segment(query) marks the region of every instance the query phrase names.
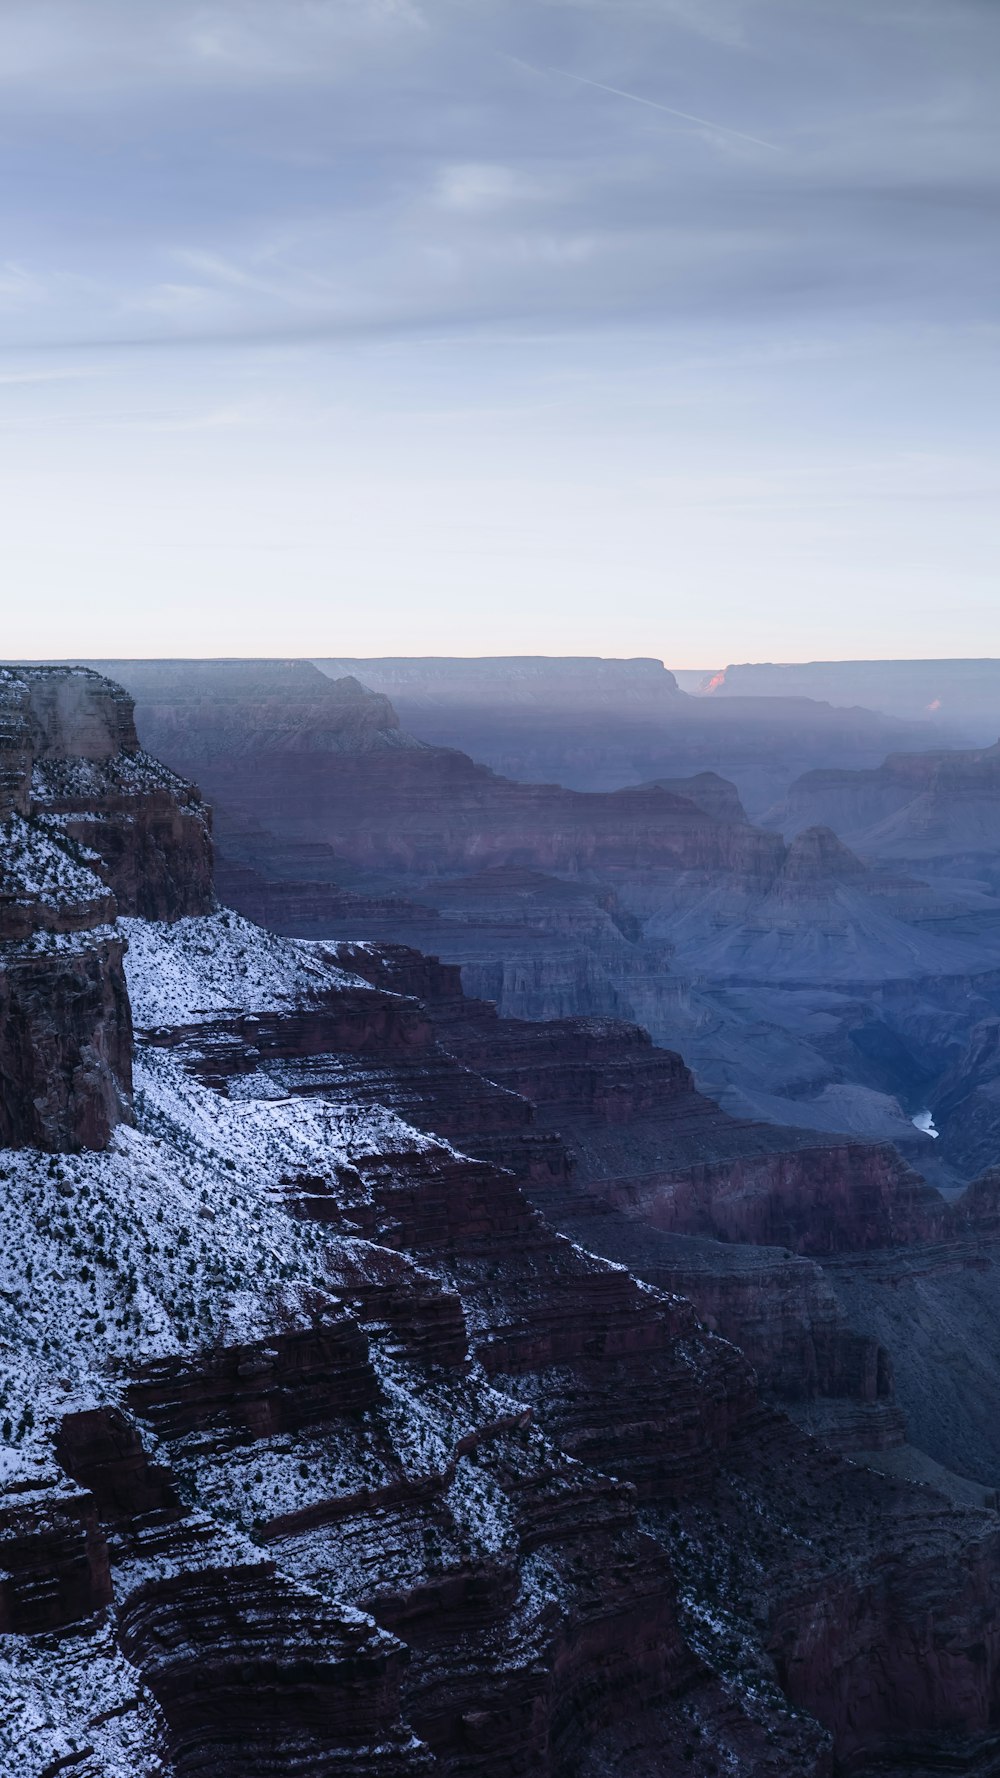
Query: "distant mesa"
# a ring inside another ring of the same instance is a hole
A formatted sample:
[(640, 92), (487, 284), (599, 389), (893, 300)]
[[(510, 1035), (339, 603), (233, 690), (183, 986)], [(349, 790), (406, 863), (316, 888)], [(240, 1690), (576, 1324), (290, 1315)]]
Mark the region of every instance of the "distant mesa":
[(314, 664), (335, 680), (348, 674), (408, 705), (422, 700), (433, 706), (463, 705), (477, 701), (490, 707), (540, 707), (547, 711), (567, 709), (584, 712), (595, 707), (658, 709), (665, 701), (676, 702), (681, 697), (675, 676), (654, 658), (609, 659), (601, 657), (543, 656), (316, 658)]
[(715, 772), (707, 771), (682, 778), (658, 778), (638, 788), (659, 788), (688, 799), (718, 820), (735, 824), (747, 823), (749, 818), (740, 800), (736, 786)]
[(315, 664), (335, 679), (347, 674), (390, 699), (405, 730), (427, 743), (456, 748), (509, 777), (523, 781), (556, 782), (568, 788), (605, 791), (659, 780), (695, 776), (708, 769), (733, 782), (749, 815), (756, 820), (808, 766), (874, 767), (891, 749), (940, 743), (943, 728), (932, 724), (922, 706), (905, 721), (872, 708), (839, 708), (838, 700), (788, 687), (765, 697), (731, 688), (727, 668), (718, 694), (702, 695), (704, 675), (673, 674), (658, 660), (579, 657), (317, 657)]
[(841, 707), (860, 706), (905, 721), (933, 720), (938, 727), (955, 731), (956, 737), (981, 742), (994, 738), (1000, 706), (1000, 659), (976, 659), (844, 661), (736, 664), (701, 675), (679, 673), (678, 678), (685, 691), (710, 699), (807, 697)]

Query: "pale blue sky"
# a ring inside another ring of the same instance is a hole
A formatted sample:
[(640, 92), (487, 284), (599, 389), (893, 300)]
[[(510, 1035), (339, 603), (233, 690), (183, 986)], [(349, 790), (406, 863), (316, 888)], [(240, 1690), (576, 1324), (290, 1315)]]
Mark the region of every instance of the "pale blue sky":
[(1000, 9), (995, 0), (281, 0), (6, 0), (0, 6), (0, 458), (5, 654), (303, 654), (549, 652), (657, 655), (680, 667), (769, 658), (1000, 653), (997, 553)]

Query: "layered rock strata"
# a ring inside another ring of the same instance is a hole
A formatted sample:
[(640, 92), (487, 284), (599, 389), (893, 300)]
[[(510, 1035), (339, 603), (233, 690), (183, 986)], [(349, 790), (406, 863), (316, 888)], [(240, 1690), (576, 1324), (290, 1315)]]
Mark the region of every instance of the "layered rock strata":
[(0, 976), (0, 1142), (49, 1148), (104, 1147), (115, 1124), (131, 1114), (131, 1022), (123, 971), (124, 942), (115, 924), (117, 912), (171, 917), (204, 912), (214, 905), (208, 818), (195, 790), (140, 752), (132, 717), (132, 701), (122, 688), (85, 669), (6, 669), (0, 683)]
[(391, 699), (408, 730), (430, 743), (462, 749), (512, 777), (604, 790), (655, 778), (697, 775), (708, 769), (737, 780), (747, 805), (759, 812), (803, 769), (803, 765), (873, 766), (888, 747), (929, 745), (937, 732), (924, 711), (908, 713), (909, 721), (897, 722), (868, 697), (826, 701), (825, 695), (785, 695), (777, 683), (764, 695), (688, 696), (660, 661), (561, 657), (416, 658), (324, 659), (316, 663), (335, 680), (345, 673)]
[(120, 913), (167, 921), (209, 911), (214, 905), (209, 817), (197, 789), (141, 750), (135, 730), (134, 701), (121, 686), (86, 669), (24, 669), (28, 693), (26, 714), (31, 765), (29, 809), (92, 853), (97, 873), (113, 891)]
[[(960, 1054), (974, 1023), (1000, 1017), (1000, 903), (987, 884), (923, 879), (923, 856), (915, 852), (916, 879), (848, 851), (838, 808), (818, 801), (789, 823), (790, 844), (750, 824), (714, 743), (691, 759), (679, 728), (657, 760), (640, 759), (611, 786), (579, 778), (567, 753), (563, 782), (515, 782), (449, 746), (423, 745), (404, 732), (382, 680), (370, 691), (353, 676), (332, 680), (305, 662), (123, 662), (120, 670), (138, 697), (143, 735), (173, 766), (203, 782), (216, 807), (225, 897), (249, 915), (293, 935), (404, 941), (462, 964), (466, 987), (516, 1017), (611, 1016), (639, 1022), (664, 1046), (682, 1050), (704, 1088), (735, 1115), (895, 1144), (942, 1187), (963, 1184), (987, 1161), (977, 1144), (996, 1134), (983, 1097), (951, 1116), (938, 1146), (914, 1116), (932, 1109), (936, 1082)], [(587, 724), (601, 723), (617, 697), (635, 713), (668, 706), (727, 723), (739, 714), (740, 700), (681, 697), (654, 663), (389, 663), (401, 686), (424, 685), (448, 714), (450, 680), (465, 670), (503, 688), (507, 720), (519, 726), (563, 721), (582, 684), (593, 688)], [(989, 828), (989, 761), (984, 752), (970, 793), (942, 779), (941, 810)], [(787, 739), (795, 734), (795, 705), (777, 700), (771, 714)], [(815, 765), (841, 771), (830, 736)], [(548, 685), (555, 701), (546, 719), (538, 699)]]
[[(889, 1769), (923, 1751), (944, 1762), (989, 1742), (994, 1682), (981, 1689), (969, 1638), (993, 1618), (990, 1591), (1000, 1540), (992, 1514), (963, 1514), (933, 1494), (849, 1465), (733, 1391), (707, 1337), (678, 1298), (653, 1289), (643, 1305), (627, 1272), (609, 1272), (575, 1246), (560, 1245), (528, 1208), (514, 1178), (495, 1169), (499, 1154), (535, 1189), (565, 1197), (570, 1188), (564, 1149), (555, 1134), (539, 1132), (513, 1079), (587, 1125), (622, 1129), (667, 1099), (691, 1097), (690, 1082), (677, 1058), (631, 1055), (617, 1028), (533, 1032), (495, 1026), (494, 1079), (485, 1079), (469, 1061), (475, 1043), (487, 1054), (489, 1015), (456, 1001), (454, 974), (411, 953), (366, 950), (338, 956), (385, 987), (425, 988), (439, 1040), (399, 1071), (370, 1051), (308, 1055), (270, 1028), (262, 1041), (232, 1018), (206, 1028), (177, 1027), (170, 1043), (189, 1068), (232, 1096), (292, 1093), (337, 1109), (390, 1100), (427, 1129), (450, 1107), (452, 1138), (492, 1158), (477, 1165), (431, 1152), (355, 1161), (356, 1180), (290, 1182), (299, 1215), (336, 1228), (339, 1215), (381, 1242), (407, 1249), (462, 1297), (477, 1358), (497, 1383), (532, 1406), (541, 1425), (577, 1455), (638, 1485), (653, 1536), (667, 1546), (680, 1583), (680, 1622), (699, 1656), (723, 1682), (773, 1703), (785, 1694), (831, 1731), (842, 1771)], [(788, 1367), (790, 1342), (765, 1354), (773, 1376), (793, 1392), (850, 1390), (859, 1428), (865, 1408), (891, 1407), (889, 1367), (876, 1341), (852, 1333), (809, 1261), (790, 1260), (811, 1278), (813, 1376), (794, 1376)], [(919, 1711), (910, 1722), (903, 1699), (928, 1653), (924, 1612), (951, 1645), (948, 1682), (930, 1673)], [(955, 1536), (972, 1538), (971, 1579), (951, 1574)], [(943, 1699), (954, 1678), (965, 1699), (962, 1729)], [(886, 1411), (875, 1435), (891, 1446), (901, 1435)], [(794, 1758), (814, 1770), (821, 1748), (801, 1744)], [(885, 1676), (867, 1692), (862, 1676), (873, 1667)], [(673, 1770), (661, 1746), (657, 1770)]]
[[(641, 1159), (672, 1140), (678, 1181), (708, 1166), (723, 1137), (731, 1160), (762, 1164), (764, 1133), (732, 1122), (696, 1092), (683, 1062), (616, 1020), (522, 1027), (464, 999), (455, 971), (409, 950), (341, 949), (276, 938), (225, 912), (192, 912), (155, 926), (134, 913), (115, 928), (113, 849), (93, 868), (60, 818), (99, 820), (100, 809), (31, 811), (3, 829), (13, 859), (21, 821), (45, 831), (45, 854), (17, 855), (12, 916), (38, 925), (12, 947), (93, 935), (100, 915), (124, 954), (135, 1026), (134, 1116), (84, 1151), (76, 1124), (42, 1147), (23, 1130), (0, 1155), (0, 1759), (29, 1778), (158, 1770), (172, 1778), (417, 1778), (673, 1778), (735, 1772), (761, 1778), (987, 1767), (1000, 1709), (1000, 1521), (845, 1461), (761, 1403), (747, 1358), (703, 1324), (688, 1298), (558, 1233), (547, 1216), (574, 1202), (615, 1231), (647, 1229), (612, 1201), (624, 1143)], [(853, 1335), (819, 1288), (812, 1259), (766, 1255), (767, 1290), (784, 1280), (786, 1324), (806, 1305), (809, 1330), (756, 1332), (773, 1393), (848, 1391), (859, 1413), (892, 1398), (877, 1340)], [(811, 1211), (841, 1238), (898, 1225), (915, 1255), (929, 1207), (905, 1176), (860, 1172), (850, 1190), (816, 1172)], [(177, 912), (203, 891), (183, 812), (151, 882)], [(706, 1276), (718, 1320), (751, 1322), (750, 1299)], [(102, 693), (79, 733), (96, 747), (119, 703)], [(45, 867), (76, 930), (53, 931)], [(757, 1193), (787, 1220), (794, 1209), (781, 1181)], [(786, 1152), (808, 1171), (812, 1132), (796, 1133)], [(997, 1215), (988, 1181), (963, 1214)], [(77, 698), (46, 686), (45, 721)], [(122, 896), (140, 864), (119, 854)], [(715, 1181), (698, 1211), (728, 1195)]]
[[(339, 948), (339, 954), (383, 988), (391, 985), (424, 998), (442, 1045), (467, 1066), (487, 1070), (496, 1090), (466, 1123), (461, 1144), (514, 1169), (534, 1203), (579, 1245), (613, 1259), (652, 1284), (691, 1299), (705, 1323), (738, 1345), (753, 1362), (766, 1396), (848, 1453), (898, 1451), (904, 1471), (946, 1486), (964, 1500), (992, 1497), (1000, 1480), (1000, 1459), (989, 1378), (1000, 1357), (981, 1330), (994, 1322), (995, 1279), (1000, 1276), (995, 1187), (989, 1178), (948, 1204), (890, 1150), (735, 1121), (696, 1092), (680, 1059), (653, 1049), (640, 1031), (609, 1021), (550, 1022), (541, 1027), (497, 1018), (494, 1009), (461, 997), (457, 972), (402, 947)], [(411, 1116), (434, 1124), (433, 1072), (426, 1071), (424, 1108), (411, 1092)], [(531, 1095), (532, 1125), (516, 1127), (510, 1111), (510, 1090)], [(900, 1400), (914, 1440), (934, 1461), (900, 1448), (907, 1435)], [(943, 1474), (934, 1465), (957, 1468), (971, 1483)], [(782, 1246), (757, 1245), (765, 1228)]]

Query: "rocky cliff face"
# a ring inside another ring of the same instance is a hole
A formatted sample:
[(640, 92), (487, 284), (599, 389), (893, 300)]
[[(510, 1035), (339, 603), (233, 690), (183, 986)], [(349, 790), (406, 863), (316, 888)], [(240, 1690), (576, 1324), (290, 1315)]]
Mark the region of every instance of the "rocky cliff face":
[[(990, 1379), (1000, 1362), (1000, 1349), (982, 1331), (998, 1322), (997, 1191), (991, 1174), (950, 1205), (924, 1184), (891, 1148), (817, 1139), (815, 1132), (734, 1121), (696, 1091), (681, 1060), (651, 1048), (643, 1034), (614, 1021), (551, 1021), (541, 1028), (496, 1018), (495, 1011), (460, 996), (457, 973), (402, 948), (346, 947), (340, 953), (381, 987), (394, 985), (424, 998), (441, 1043), (464, 1064), (486, 1069), (500, 1094), (478, 1096), (459, 1137), (463, 1144), (514, 1169), (534, 1204), (580, 1245), (613, 1259), (652, 1284), (690, 1298), (709, 1327), (735, 1342), (754, 1363), (763, 1392), (840, 1451), (865, 1454), (965, 1500), (992, 1498), (1000, 1476), (1000, 1459)], [(429, 1081), (409, 1101), (411, 1115), (432, 1125), (443, 1116)], [(510, 1089), (529, 1092), (535, 1111), (529, 1132), (510, 1122)]]
[(209, 818), (197, 790), (140, 749), (135, 729), (132, 697), (120, 686), (85, 669), (26, 669), (28, 737), (32, 767), (29, 794), (31, 810), (95, 855), (97, 872), (113, 891), (119, 912), (165, 921), (203, 912), (214, 906)]
[(30, 775), (30, 756), (28, 744), (28, 694), (26, 682), (14, 669), (0, 669), (0, 818), (5, 820), (14, 814), (27, 815)]
[(131, 1116), (131, 1021), (122, 965), (124, 945), (111, 928), (104, 926), (50, 942), (45, 948), (7, 942), (0, 946), (0, 1141), (9, 1148), (30, 1144), (45, 1149), (104, 1148), (115, 1125)]
[(1000, 851), (1000, 745), (977, 749), (890, 754), (877, 768), (863, 771), (819, 770), (804, 774), (791, 785), (786, 796), (764, 819), (788, 834), (816, 821), (826, 822), (865, 856), (899, 861), (938, 874), (984, 874), (990, 883), (997, 886), (997, 856)]
[(224, 859), (221, 877), (227, 896), (246, 912), (289, 933), (410, 943), (459, 963), (468, 992), (496, 1001), (507, 1016), (542, 1020), (577, 1015), (628, 1018), (649, 1028), (658, 1043), (684, 1050), (704, 1087), (736, 1114), (868, 1140), (892, 1140), (920, 1167), (944, 1160), (946, 1180), (953, 1149), (915, 1130), (907, 1114), (934, 1103), (934, 1082), (962, 1051), (971, 1024), (1000, 1013), (1000, 926), (994, 914), (955, 905), (923, 884), (871, 871), (824, 829), (802, 835), (786, 850), (770, 879), (745, 877), (739, 870), (695, 872), (613, 866), (573, 876), (526, 869), (491, 869), (443, 879), (403, 873), (381, 877), (390, 894), (338, 889), (332, 849), (292, 860), (264, 829), (236, 829), (223, 817), (224, 842), (259, 866)]
[(8, 1146), (31, 1144), (50, 1149), (105, 1146), (114, 1125), (130, 1115), (132, 1034), (116, 913), (144, 913), (167, 919), (213, 906), (208, 819), (195, 791), (140, 752), (132, 719), (132, 701), (119, 686), (80, 668), (7, 670), (0, 682), (0, 799), (0, 1022), (0, 1139)]
[(680, 1171), (667, 1167), (638, 1183), (628, 1178), (601, 1183), (609, 1199), (658, 1229), (779, 1247), (814, 1256), (888, 1248), (937, 1239), (950, 1230), (951, 1220), (945, 1200), (901, 1160), (894, 1148), (869, 1145), (839, 1145), (832, 1140), (799, 1151), (701, 1163)]
[[(592, 1741), (635, 1719), (668, 1773), (678, 1734), (698, 1734), (701, 1772), (721, 1757), (750, 1769), (823, 1770), (824, 1736), (775, 1702), (764, 1725), (728, 1695), (680, 1630), (674, 1573), (662, 1543), (639, 1530), (631, 1471), (651, 1498), (682, 1498), (754, 1408), (750, 1375), (735, 1351), (699, 1331), (690, 1309), (556, 1238), (507, 1175), (418, 1133), (359, 1092), (275, 1100), (253, 1063), (304, 1065), (336, 1041), (344, 1063), (399, 1073), (433, 1044), (418, 1005), (364, 988), (305, 947), (281, 946), (224, 915), (152, 929), (129, 921), (133, 996), (158, 1043), (137, 1057), (138, 1128), (97, 1157), (4, 1155), (4, 1290), (21, 1295), (18, 1368), (5, 1379), (7, 1485), (21, 1506), (0, 1523), (7, 1582), (5, 1695), (45, 1720), (32, 1745), (32, 1773), (86, 1748), (108, 1773), (160, 1758), (169, 1772), (190, 1773), (573, 1773)], [(566, 1455), (565, 1446), (615, 1461), (613, 1476)], [(17, 1749), (17, 1714), (5, 1709), (0, 1725), (6, 1755)], [(84, 1219), (92, 1234), (71, 1277), (65, 1266)], [(113, 1598), (114, 1634), (101, 1622)]]
[[(716, 1111), (698, 1100), (683, 1064), (617, 1023), (520, 1028), (464, 1001), (454, 972), (409, 951), (341, 948), (336, 961), (365, 973), (378, 993), (421, 994), (426, 1015), (405, 1060), (362, 1037), (360, 1049), (329, 1049), (331, 1027), (252, 1015), (159, 1027), (157, 1043), (238, 1105), (305, 1100), (343, 1118), (389, 1105), (426, 1131), (439, 1130), (480, 1161), (446, 1160), (433, 1148), (353, 1160), (353, 1178), (289, 1177), (296, 1218), (412, 1253), (431, 1276), (459, 1291), (474, 1354), (496, 1387), (533, 1409), (537, 1425), (589, 1465), (631, 1480), (645, 1500), (652, 1536), (665, 1544), (679, 1588), (679, 1629), (720, 1682), (778, 1700), (777, 1683), (828, 1727), (846, 1771), (937, 1750), (946, 1768), (965, 1736), (986, 1746), (993, 1700), (959, 1659), (968, 1706), (961, 1732), (947, 1715), (950, 1682), (929, 1671), (919, 1717), (909, 1722), (902, 1700), (926, 1656), (917, 1621), (926, 1609), (950, 1639), (972, 1632), (993, 1586), (995, 1520), (934, 1504), (934, 1495), (843, 1464), (758, 1408), (739, 1373), (673, 1294), (637, 1300), (627, 1271), (608, 1273), (576, 1246), (561, 1246), (525, 1202), (534, 1198), (555, 1210), (576, 1194), (553, 1120), (595, 1143), (601, 1130), (627, 1139), (672, 1106), (688, 1145), (705, 1140)], [(785, 1261), (784, 1297), (774, 1291), (782, 1260), (772, 1252), (759, 1267), (755, 1296), (746, 1270), (727, 1290), (723, 1267), (687, 1265), (687, 1276), (722, 1317), (752, 1327), (775, 1394), (851, 1399), (855, 1418), (832, 1432), (898, 1447), (903, 1430), (892, 1417), (890, 1368), (876, 1340), (854, 1333), (809, 1261)], [(820, 1744), (789, 1745), (771, 1718), (776, 1769), (822, 1770)], [(658, 1732), (641, 1714), (630, 1744), (643, 1743), (651, 1771), (673, 1772), (678, 1748), (647, 1741)], [(976, 1545), (976, 1578), (948, 1577), (960, 1524)], [(597, 1715), (593, 1743), (616, 1748), (608, 1770), (629, 1771), (613, 1717)], [(688, 1736), (679, 1754), (719, 1759), (719, 1721)], [(621, 1217), (591, 1196), (591, 1230), (602, 1216), (620, 1229)], [(860, 1675), (873, 1663), (885, 1676), (865, 1698)], [(735, 1769), (757, 1770), (758, 1754), (742, 1742)], [(406, 1619), (384, 1620), (406, 1639)], [(519, 1756), (508, 1739), (504, 1770)]]
[[(9, 1320), (0, 1358), (0, 1762), (31, 1777), (159, 1771), (167, 1778), (417, 1778), (716, 1778), (830, 1778), (833, 1772), (988, 1770), (1000, 1708), (1000, 1520), (841, 1457), (775, 1413), (774, 1400), (845, 1401), (893, 1440), (890, 1366), (877, 1338), (854, 1328), (812, 1260), (763, 1251), (753, 1294), (749, 1268), (695, 1262), (717, 1243), (659, 1231), (613, 1202), (626, 1153), (636, 1181), (669, 1146), (677, 1179), (722, 1160), (763, 1169), (771, 1133), (727, 1119), (694, 1089), (686, 1064), (619, 1019), (519, 1024), (465, 998), (455, 969), (404, 947), (332, 947), (276, 937), (221, 909), (153, 923), (134, 912), (115, 920), (113, 865), (86, 854), (61, 817), (100, 819), (100, 808), (34, 811), (3, 826), (16, 959), (104, 931), (122, 945), (134, 1026), (134, 1115), (84, 1150), (74, 1129), (0, 1151), (0, 1301)], [(904, 1171), (847, 1181), (843, 1156), (815, 1166), (811, 1133), (788, 1132), (784, 1154), (823, 1229), (889, 1229), (923, 1253), (927, 1205)], [(690, 1298), (701, 1292), (704, 1314), (756, 1344), (767, 1400), (743, 1354), (701, 1320)], [(787, 1218), (795, 1196), (772, 1166), (771, 1201)], [(649, 1245), (618, 1260), (593, 1251), (632, 1236)], [(963, 1214), (997, 1218), (988, 1181)], [(113, 1061), (92, 1050), (94, 1077), (114, 1085)]]
[[(77, 860), (84, 860), (113, 895), (119, 912), (166, 920), (207, 911), (214, 905), (209, 814), (196, 789), (141, 750), (136, 734), (132, 698), (121, 686), (86, 668), (30, 667), (4, 670), (0, 693), (0, 814), (28, 817)], [(45, 895), (34, 897), (43, 908)]]

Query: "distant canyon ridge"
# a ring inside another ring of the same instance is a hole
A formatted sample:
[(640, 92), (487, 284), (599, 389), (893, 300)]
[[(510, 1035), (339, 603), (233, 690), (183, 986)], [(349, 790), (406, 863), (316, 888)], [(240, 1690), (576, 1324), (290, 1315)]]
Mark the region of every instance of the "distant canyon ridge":
[[(974, 697), (961, 677), (954, 693), (947, 673), (927, 677), (936, 690), (895, 696), (898, 663), (886, 663), (886, 701), (860, 694), (862, 687), (875, 691), (878, 674), (862, 662), (839, 678), (840, 663), (830, 669), (829, 682), (780, 678), (800, 669), (734, 668), (676, 675), (652, 658), (613, 660), (589, 657), (375, 658), (316, 658), (314, 664), (333, 679), (349, 676), (390, 699), (405, 729), (436, 745), (457, 747), (501, 773), (518, 779), (551, 781), (582, 790), (612, 790), (661, 775), (685, 775), (709, 769), (735, 782), (748, 812), (756, 819), (809, 767), (835, 765), (860, 769), (877, 766), (888, 751), (996, 740), (996, 733), (982, 728), (979, 714), (990, 693)], [(982, 683), (993, 686), (992, 708), (1000, 705), (1000, 662)]]
[(957, 1189), (993, 1162), (1000, 1123), (1000, 755), (994, 747), (943, 746), (940, 726), (799, 698), (687, 695), (658, 661), (476, 660), (129, 662), (99, 663), (134, 695), (143, 744), (199, 786), (214, 809), (222, 893), (248, 915), (291, 935), (407, 942), (461, 967), (465, 990), (495, 1002), (505, 1017), (547, 1019), (581, 1015), (631, 1019), (686, 1056), (700, 1085), (736, 1116), (893, 1144), (945, 1190)]
[(908, 722), (928, 720), (965, 736), (968, 741), (984, 743), (996, 739), (1000, 701), (1000, 659), (974, 658), (945, 660), (863, 661), (743, 664), (702, 671), (677, 672), (674, 676), (681, 689), (697, 696), (719, 699), (754, 697), (804, 697), (842, 706), (859, 705)]

